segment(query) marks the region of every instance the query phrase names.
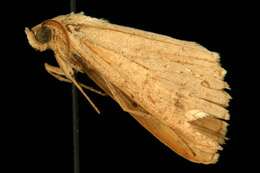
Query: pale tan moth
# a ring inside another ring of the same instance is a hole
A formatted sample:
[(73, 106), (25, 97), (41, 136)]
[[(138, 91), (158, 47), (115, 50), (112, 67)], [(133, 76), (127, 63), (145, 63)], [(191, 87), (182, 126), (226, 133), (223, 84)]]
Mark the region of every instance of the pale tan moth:
[(98, 93), (102, 93), (84, 85), (75, 79), (75, 73), (79, 72), (84, 73), (96, 83), (102, 90), (119, 104), (123, 110), (131, 114), (136, 120), (159, 140), (171, 149), (183, 157), (193, 162), (207, 164), (216, 163), (219, 156), (218, 150), (222, 150), (228, 125), (229, 113), (226, 108), (231, 97), (224, 89), (229, 87), (224, 78), (226, 71), (220, 66), (220, 58), (218, 54), (210, 51), (194, 42), (184, 41), (162, 35), (122, 26), (112, 24), (107, 21), (86, 16), (82, 13), (76, 14), (71, 14), (59, 16), (41, 23), (30, 30), (26, 27), (25, 31), (29, 42), (32, 47), (40, 51), (48, 49), (53, 49), (59, 68), (46, 64), (45, 67), (48, 72), (59, 80), (73, 83), (98, 113), (98, 109), (84, 91), (83, 87)]

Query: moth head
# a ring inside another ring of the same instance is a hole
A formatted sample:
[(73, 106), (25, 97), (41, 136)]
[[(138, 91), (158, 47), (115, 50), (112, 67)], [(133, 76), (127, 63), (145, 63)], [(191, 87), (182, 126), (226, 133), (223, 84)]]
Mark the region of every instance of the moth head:
[(25, 32), (27, 36), (30, 45), (34, 48), (38, 50), (43, 51), (47, 49), (51, 49), (55, 52), (58, 48), (60, 51), (58, 52), (64, 52), (64, 50), (69, 50), (68, 45), (69, 47), (69, 39), (67, 31), (65, 27), (61, 21), (57, 20), (49, 19), (36, 26), (31, 29), (25, 28)]
[(51, 29), (45, 26), (43, 26), (39, 28), (36, 32), (35, 36), (36, 40), (43, 44), (47, 43), (51, 40), (52, 34), (52, 33)]
[(34, 48), (38, 50), (42, 51), (46, 50), (49, 46), (50, 41), (51, 42), (53, 34), (52, 31), (52, 29), (47, 26), (41, 24), (32, 28), (31, 30), (27, 28), (25, 28), (25, 32), (30, 45)]

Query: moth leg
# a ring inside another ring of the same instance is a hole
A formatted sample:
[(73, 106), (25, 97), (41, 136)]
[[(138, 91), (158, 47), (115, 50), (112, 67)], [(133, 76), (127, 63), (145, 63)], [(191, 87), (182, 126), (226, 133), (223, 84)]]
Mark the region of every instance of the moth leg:
[(118, 89), (115, 87), (109, 82), (104, 79), (106, 83), (107, 86), (112, 94), (112, 95), (116, 102), (120, 105), (123, 110), (131, 114), (135, 114), (135, 115), (147, 118), (151, 117), (149, 116), (151, 115), (144, 110), (144, 109), (139, 106), (134, 102), (126, 95)]
[(67, 64), (58, 56), (56, 54), (56, 59), (58, 63), (59, 64), (61, 69), (64, 73), (64, 74), (66, 77), (67, 78), (73, 83), (86, 99), (98, 114), (100, 114), (100, 111), (99, 110), (93, 102), (84, 91), (82, 87), (80, 85), (76, 80), (74, 74), (75, 73), (72, 67)]
[(54, 77), (59, 80), (64, 82), (68, 82), (71, 83), (71, 81), (66, 78), (65, 75), (60, 68), (53, 66), (50, 65), (46, 63), (44, 65), (47, 72)]
[[(64, 73), (60, 68), (53, 66), (50, 65), (46, 63), (44, 65), (46, 70), (49, 74), (53, 76), (57, 79), (64, 82), (73, 83), (68, 78), (67, 79)], [(85, 85), (81, 83), (78, 84), (83, 88), (91, 91), (97, 94), (104, 96), (106, 96), (106, 94), (102, 92), (91, 87)]]

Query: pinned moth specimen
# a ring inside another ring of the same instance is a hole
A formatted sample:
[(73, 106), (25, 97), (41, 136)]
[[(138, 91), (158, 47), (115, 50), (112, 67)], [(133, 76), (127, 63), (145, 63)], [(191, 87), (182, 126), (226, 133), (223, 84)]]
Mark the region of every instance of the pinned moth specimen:
[(231, 96), (224, 89), (230, 88), (224, 80), (226, 72), (220, 65), (220, 58), (218, 54), (210, 51), (195, 42), (183, 41), (162, 35), (122, 26), (112, 24), (107, 21), (86, 16), (82, 13), (72, 14), (62, 15), (45, 21), (31, 29), (26, 28), (25, 31), (30, 45), (37, 50), (42, 51), (49, 49), (53, 50), (59, 67), (55, 67), (48, 64), (44, 64), (47, 71), (59, 80), (73, 83), (98, 113), (99, 110), (84, 91), (82, 87), (97, 92), (81, 83), (75, 78), (75, 73), (83, 73), (91, 79), (108, 95), (120, 105), (122, 109), (131, 115), (145, 128), (164, 144), (181, 156), (193, 162), (207, 164), (216, 163), (219, 156), (218, 150), (222, 150), (221, 145), (225, 142), (229, 115), (227, 108)]

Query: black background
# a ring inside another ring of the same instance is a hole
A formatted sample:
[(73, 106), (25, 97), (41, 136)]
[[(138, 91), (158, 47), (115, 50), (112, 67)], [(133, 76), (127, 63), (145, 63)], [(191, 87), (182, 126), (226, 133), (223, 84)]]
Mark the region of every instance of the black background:
[[(219, 162), (214, 165), (204, 165), (192, 163), (182, 158), (163, 145), (131, 118), (128, 114), (123, 112), (117, 104), (109, 98), (98, 96), (92, 93), (89, 94), (101, 111), (101, 115), (96, 114), (82, 96), (79, 97), (80, 115), (80, 155), (82, 172), (116, 171), (121, 172), (131, 171), (184, 172), (215, 172), (241, 170), (245, 169), (249, 170), (257, 167), (257, 142), (258, 136), (257, 115), (257, 95), (256, 91), (258, 84), (257, 61), (258, 57), (251, 54), (255, 49), (254, 43), (249, 41), (249, 37), (258, 40), (252, 33), (254, 27), (251, 23), (255, 11), (246, 4), (237, 2), (231, 3), (217, 1), (203, 2), (178, 1), (174, 2), (162, 1), (125, 1), (77, 0), (77, 11), (84, 11), (86, 15), (106, 19), (113, 23), (124, 25), (170, 36), (180, 39), (195, 41), (203, 45), (209, 49), (220, 53), (222, 65), (228, 72), (226, 78), (232, 89), (230, 93), (233, 98), (230, 104), (231, 117), (228, 135), (230, 139), (224, 147)], [(1, 24), (2, 36), (2, 53), (1, 57), (2, 85), (2, 103), (3, 142), (7, 147), (2, 150), (7, 153), (4, 160), (10, 173), (14, 169), (29, 172), (73, 172), (72, 151), (71, 88), (69, 84), (59, 82), (44, 71), (43, 62), (53, 62), (54, 58), (53, 53), (49, 51), (42, 53), (33, 50), (27, 42), (24, 32), (24, 26), (31, 27), (47, 19), (69, 12), (69, 1), (63, 0), (56, 1), (50, 0), (42, 1), (10, 1), (3, 5)]]

